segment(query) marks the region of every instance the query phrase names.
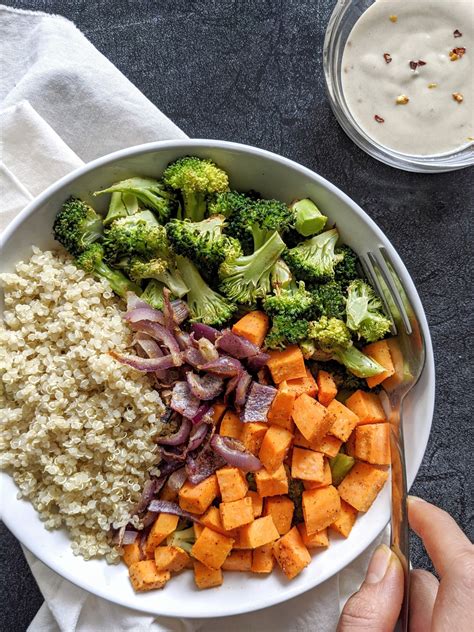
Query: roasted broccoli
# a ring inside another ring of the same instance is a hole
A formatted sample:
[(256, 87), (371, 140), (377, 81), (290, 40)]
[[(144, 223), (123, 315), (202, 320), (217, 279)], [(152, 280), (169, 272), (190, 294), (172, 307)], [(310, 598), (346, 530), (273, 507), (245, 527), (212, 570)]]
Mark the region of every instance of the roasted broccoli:
[[(165, 284), (155, 279), (151, 279), (147, 284), (143, 292), (141, 293), (140, 298), (146, 302), (154, 308), (158, 310), (162, 310), (164, 305), (163, 290), (166, 287)], [(172, 300), (177, 297), (171, 294), (170, 299)]]
[(218, 194), (208, 202), (208, 208), (209, 215), (221, 215), (228, 219), (233, 213), (238, 214), (245, 209), (246, 209), (254, 203), (255, 199), (247, 194), (242, 193), (235, 191), (227, 191)]
[(92, 244), (102, 238), (103, 230), (103, 221), (101, 216), (90, 206), (78, 198), (71, 197), (63, 204), (61, 209), (56, 216), (53, 226), (53, 231), (55, 239), (63, 245), (70, 254), (77, 256)]
[(335, 347), (339, 347), (346, 348), (352, 344), (350, 333), (347, 327), (343, 321), (334, 317), (330, 318), (323, 316), (319, 320), (310, 322), (308, 333), (308, 337), (315, 341), (323, 351), (331, 350)]
[(336, 281), (331, 281), (321, 285), (315, 286), (311, 292), (313, 301), (313, 307), (312, 312), (314, 317), (318, 318), (322, 316), (332, 317), (342, 319), (345, 317), (346, 296), (340, 283)]
[(109, 226), (114, 221), (120, 218), (136, 213), (140, 210), (137, 197), (130, 193), (113, 192), (111, 195), (108, 212), (104, 220), (104, 226)]
[(293, 525), (299, 524), (304, 522), (304, 518), (302, 504), (302, 495), (305, 490), (304, 485), (302, 480), (296, 479), (289, 477), (288, 494), (289, 498), (293, 501), (294, 505), (294, 510), (292, 522)]
[(335, 251), (337, 255), (343, 255), (343, 259), (338, 263), (336, 264), (334, 272), (335, 274), (335, 280), (341, 283), (341, 285), (345, 288), (351, 281), (364, 275), (359, 259), (355, 252), (347, 245), (341, 245), (343, 246), (337, 247)]
[(343, 391), (347, 393), (357, 390), (363, 390), (368, 391), (370, 390), (365, 379), (357, 377), (349, 371), (345, 366), (334, 360), (331, 360), (323, 362), (315, 362), (312, 367), (312, 370), (315, 376), (320, 369), (330, 373), (338, 389), (338, 395)]
[[(165, 223), (168, 219), (176, 213), (178, 205), (175, 198), (174, 194), (166, 189), (162, 182), (151, 178), (133, 177), (114, 184), (112, 186), (94, 193), (94, 197), (105, 193), (114, 193), (131, 194), (141, 201), (145, 207), (150, 209), (154, 212), (161, 223)], [(129, 197), (128, 203), (133, 203)]]
[(174, 262), (170, 259), (154, 258), (156, 259), (143, 260), (136, 258), (132, 258), (127, 269), (129, 275), (132, 280), (138, 283), (146, 279), (154, 279), (164, 284), (170, 290), (172, 294), (180, 298), (189, 292), (189, 288), (182, 277)]
[(195, 265), (188, 259), (181, 256), (176, 257), (178, 268), (189, 290), (186, 300), (191, 314), (191, 320), (201, 322), (210, 325), (220, 325), (228, 321), (232, 316), (236, 309), (235, 304), (214, 291), (209, 287), (201, 276)]
[(363, 338), (370, 343), (384, 337), (391, 327), (391, 323), (387, 317), (382, 313), (382, 304), (372, 288), (368, 284), (361, 280), (355, 280), (348, 286), (348, 294), (346, 306), (347, 322), (349, 329), (357, 334), (359, 338)]
[(177, 215), (181, 219), (188, 219), (194, 222), (200, 222), (206, 217), (207, 205), (210, 196), (227, 191), (229, 183), (227, 174), (211, 160), (190, 156), (179, 159), (167, 166), (163, 174), (163, 180), (167, 186), (174, 190), (179, 190), (183, 199), (184, 209)]
[(76, 265), (81, 268), (86, 272), (100, 278), (106, 279), (109, 283), (115, 293), (124, 298), (126, 297), (127, 292), (132, 292), (139, 294), (141, 291), (140, 287), (134, 283), (120, 271), (111, 268), (103, 261), (104, 251), (102, 245), (98, 243), (94, 243), (79, 255), (75, 260)]
[(167, 537), (166, 542), (167, 545), (181, 548), (190, 553), (193, 545), (196, 539), (195, 535), (195, 531), (193, 526), (192, 526), (185, 529), (177, 530)]
[(284, 259), (297, 278), (313, 283), (319, 283), (334, 278), (336, 264), (343, 260), (344, 254), (335, 254), (335, 248), (339, 235), (337, 229), (331, 229), (299, 244), (295, 247), (288, 250), (282, 255)]
[(355, 464), (355, 460), (352, 456), (339, 452), (336, 456), (329, 459), (330, 468), (332, 477), (332, 485), (338, 486), (349, 472)]
[(239, 257), (242, 253), (239, 241), (222, 233), (225, 225), (225, 218), (221, 216), (214, 216), (199, 222), (191, 222), (187, 220), (171, 220), (166, 227), (168, 238), (171, 245), (176, 252), (189, 258), (201, 268), (207, 271), (216, 270), (226, 257)]
[(263, 302), (263, 308), (270, 316), (282, 315), (289, 319), (293, 319), (303, 315), (309, 312), (313, 305), (313, 299), (311, 293), (306, 290), (304, 282), (295, 283), (291, 282), (289, 286), (280, 290), (276, 290), (274, 294), (266, 297)]
[(279, 258), (273, 267), (271, 273), (271, 286), (275, 292), (279, 292), (281, 290), (287, 288), (294, 283), (294, 278), (289, 268), (283, 259)]
[(312, 200), (307, 198), (293, 202), (290, 207), (293, 211), (295, 215), (295, 229), (302, 236), (307, 237), (314, 235), (322, 231), (327, 221), (327, 217), (322, 214)]
[(271, 273), (274, 265), (284, 250), (285, 245), (278, 233), (274, 232), (270, 238), (258, 249), (250, 255), (231, 258), (226, 259), (219, 268), (220, 290), (233, 302), (247, 304), (252, 304), (270, 292), (271, 288)]
[(105, 232), (103, 242), (107, 261), (115, 264), (124, 259), (131, 257), (151, 258), (157, 256), (168, 256), (169, 250), (168, 242), (165, 228), (159, 224), (156, 218), (151, 211), (146, 210), (114, 221)]
[(308, 321), (303, 318), (293, 319), (283, 315), (275, 315), (272, 320), (272, 326), (265, 339), (265, 347), (272, 349), (284, 348), (289, 344), (296, 344), (308, 337)]

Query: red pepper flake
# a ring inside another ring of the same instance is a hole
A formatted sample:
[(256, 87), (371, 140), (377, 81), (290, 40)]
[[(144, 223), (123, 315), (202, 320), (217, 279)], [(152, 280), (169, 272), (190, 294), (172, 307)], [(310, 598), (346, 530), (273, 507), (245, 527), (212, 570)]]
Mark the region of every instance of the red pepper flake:
[(418, 65), (418, 63), (414, 61), (410, 61), (409, 64), (410, 69), (414, 71), (415, 71)]
[(418, 66), (422, 66), (426, 65), (427, 62), (420, 60), (418, 60)]
[(457, 28), (453, 33), (454, 38), (458, 38), (462, 36), (462, 34)]
[(375, 121), (379, 123), (383, 123), (385, 122), (383, 118), (378, 115), (375, 115), (374, 117)]
[(392, 59), (391, 55), (388, 53), (384, 53), (383, 56), (384, 59), (387, 64), (391, 63)]
[(449, 53), (449, 58), (450, 56), (451, 61), (455, 61), (461, 58), (466, 52), (466, 48), (464, 47), (457, 47), (452, 49)]

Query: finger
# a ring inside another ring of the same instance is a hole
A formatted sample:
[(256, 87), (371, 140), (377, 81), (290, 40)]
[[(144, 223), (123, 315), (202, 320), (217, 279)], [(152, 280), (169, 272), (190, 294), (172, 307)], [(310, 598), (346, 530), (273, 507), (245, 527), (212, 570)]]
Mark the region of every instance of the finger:
[(438, 580), (429, 572), (422, 570), (416, 570), (411, 572), (410, 577), (410, 609), (409, 624), (410, 632), (430, 632), (433, 609), (438, 590), (439, 584)]
[(402, 568), (398, 559), (387, 546), (382, 545), (376, 549), (370, 562), (365, 580), (359, 591), (352, 596), (345, 605), (338, 625), (337, 632), (393, 632), (400, 611), (403, 595), (404, 577)]
[(471, 545), (468, 539), (450, 515), (441, 509), (417, 497), (408, 496), (408, 518), (411, 527), (422, 540), (427, 552), (441, 578), (452, 562), (469, 550)]

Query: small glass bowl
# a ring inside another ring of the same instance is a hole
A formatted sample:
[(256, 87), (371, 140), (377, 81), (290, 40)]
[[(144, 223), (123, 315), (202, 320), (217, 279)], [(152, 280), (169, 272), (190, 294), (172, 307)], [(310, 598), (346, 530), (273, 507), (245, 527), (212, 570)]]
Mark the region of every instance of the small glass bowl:
[(380, 144), (369, 136), (358, 124), (353, 117), (347, 105), (342, 88), (342, 58), (346, 42), (353, 27), (359, 18), (376, 0), (338, 0), (329, 21), (326, 32), (323, 53), (323, 62), (327, 91), (331, 107), (339, 123), (348, 136), (365, 152), (378, 160), (396, 168), (412, 172), (437, 173), (461, 169), (469, 166), (474, 165), (474, 150), (472, 144), (457, 150), (448, 153), (431, 156), (410, 155), (398, 152)]

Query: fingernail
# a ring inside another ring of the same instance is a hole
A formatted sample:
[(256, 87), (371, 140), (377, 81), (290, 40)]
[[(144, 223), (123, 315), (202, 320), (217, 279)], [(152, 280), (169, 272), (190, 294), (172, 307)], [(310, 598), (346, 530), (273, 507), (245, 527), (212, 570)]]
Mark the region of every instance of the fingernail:
[(422, 503), (427, 502), (423, 500), (423, 499), (416, 496), (410, 495), (408, 495), (407, 498), (407, 502), (408, 504), (413, 503)]
[(370, 562), (367, 572), (366, 579), (365, 578), (366, 583), (373, 584), (380, 582), (386, 574), (392, 555), (391, 549), (382, 543), (375, 551)]

